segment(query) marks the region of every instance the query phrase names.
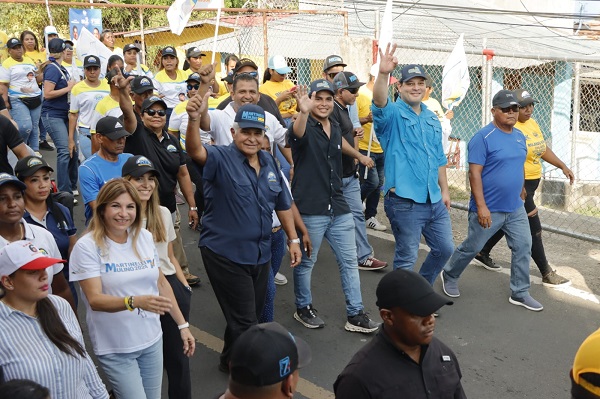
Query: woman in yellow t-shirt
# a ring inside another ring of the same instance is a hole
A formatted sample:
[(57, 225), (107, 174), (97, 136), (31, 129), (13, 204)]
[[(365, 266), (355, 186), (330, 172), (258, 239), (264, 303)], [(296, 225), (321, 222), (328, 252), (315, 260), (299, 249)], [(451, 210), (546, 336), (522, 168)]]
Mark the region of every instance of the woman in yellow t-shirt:
[(38, 66), (47, 60), (47, 55), (45, 51), (40, 47), (39, 42), (35, 34), (32, 31), (26, 30), (20, 34), (20, 40), (23, 44), (25, 51), (24, 55), (32, 59)]
[[(572, 185), (574, 181), (574, 174), (556, 155), (546, 144), (540, 128), (536, 121), (531, 118), (534, 108), (535, 101), (529, 92), (523, 89), (517, 89), (515, 93), (519, 106), (519, 115), (515, 128), (520, 130), (526, 138), (527, 150), (527, 156), (524, 167), (525, 171), (525, 181), (524, 185), (526, 196), (524, 204), (528, 217), (532, 238), (531, 256), (541, 273), (544, 286), (554, 287), (571, 284), (569, 280), (557, 274), (550, 266), (547, 260), (542, 240), (542, 228), (534, 198), (535, 192), (539, 185), (542, 174), (541, 159), (562, 170), (565, 176), (569, 179)], [(489, 254), (494, 245), (504, 236), (504, 232), (500, 229), (495, 235), (491, 237), (476, 257), (478, 261), (484, 264), (489, 270), (498, 270), (501, 268), (495, 265)]]
[(271, 56), (268, 62), (268, 67), (265, 72), (263, 79), (263, 83), (259, 89), (260, 93), (267, 95), (274, 99), (279, 108), (282, 116), (288, 127), (291, 124), (293, 116), (299, 112), (296, 110), (297, 104), (295, 91), (296, 87), (294, 83), (285, 77), (291, 70), (283, 56), (279, 55)]

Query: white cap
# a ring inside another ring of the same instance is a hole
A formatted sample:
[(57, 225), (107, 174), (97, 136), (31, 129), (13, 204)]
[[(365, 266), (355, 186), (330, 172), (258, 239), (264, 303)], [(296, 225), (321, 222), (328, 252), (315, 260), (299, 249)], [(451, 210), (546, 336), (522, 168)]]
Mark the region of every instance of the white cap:
[(29, 241), (22, 240), (13, 242), (0, 249), (0, 276), (10, 275), (19, 269), (28, 270), (36, 270), (45, 269), (57, 263), (62, 263), (67, 262), (61, 259), (50, 258), (41, 250), (36, 247)]
[(287, 62), (283, 56), (281, 55), (275, 55), (271, 57), (270, 58), (268, 62), (268, 68), (273, 69), (278, 73), (282, 75), (286, 74), (291, 72), (291, 68), (288, 66)]
[(53, 26), (46, 26), (44, 31), (46, 36), (51, 34), (55, 34), (58, 35), (58, 33), (57, 29)]

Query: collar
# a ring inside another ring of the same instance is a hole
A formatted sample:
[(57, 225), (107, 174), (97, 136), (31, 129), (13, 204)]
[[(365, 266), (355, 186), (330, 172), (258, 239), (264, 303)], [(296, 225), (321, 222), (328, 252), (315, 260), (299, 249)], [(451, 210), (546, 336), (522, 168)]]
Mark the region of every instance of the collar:
[(347, 106), (344, 106), (338, 102), (338, 101), (334, 99), (334, 104), (338, 106), (340, 110), (348, 112), (348, 110)]
[[(32, 228), (31, 227), (26, 221), (23, 217), (20, 222), (23, 226), (25, 235), (24, 239), (27, 240), (31, 241), (35, 240), (35, 235)], [(9, 243), (4, 237), (0, 236), (0, 244), (1, 242), (3, 247)]]
[(1, 320), (5, 320), (13, 314), (15, 314), (15, 316), (21, 316), (29, 319), (36, 320), (38, 319), (23, 312), (13, 308), (2, 301), (0, 301), (0, 318)]
[[(240, 162), (247, 162), (248, 164), (248, 160), (244, 154), (239, 150), (235, 144), (235, 142), (233, 142), (228, 145), (232, 156)], [(266, 159), (267, 154), (266, 151), (265, 151), (260, 150), (257, 154), (261, 167), (267, 165), (267, 157)]]

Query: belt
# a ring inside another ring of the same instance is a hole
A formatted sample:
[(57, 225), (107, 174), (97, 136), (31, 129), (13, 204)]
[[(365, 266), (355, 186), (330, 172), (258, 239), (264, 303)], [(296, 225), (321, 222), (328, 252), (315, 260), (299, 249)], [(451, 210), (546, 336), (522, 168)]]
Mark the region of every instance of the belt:
[(279, 229), (280, 231), (282, 227), (281, 225), (273, 228), (272, 229), (272, 233), (275, 233), (279, 231)]

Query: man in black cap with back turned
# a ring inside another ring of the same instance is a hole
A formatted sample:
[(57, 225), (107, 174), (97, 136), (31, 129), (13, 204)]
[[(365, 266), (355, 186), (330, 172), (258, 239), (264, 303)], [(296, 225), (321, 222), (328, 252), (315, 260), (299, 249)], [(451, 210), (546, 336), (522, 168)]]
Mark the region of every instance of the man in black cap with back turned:
[(228, 390), (218, 399), (251, 399), (255, 398), (268, 399), (289, 398), (293, 397), (299, 378), (298, 370), (309, 364), (311, 360), (311, 352), (307, 343), (301, 339), (294, 336), (278, 323), (272, 322), (254, 325), (240, 336), (233, 347), (230, 360), (230, 376)]
[(461, 382), (462, 375), (456, 356), (451, 349), (433, 336), (435, 328), (435, 320), (433, 313), (443, 306), (453, 304), (435, 292), (427, 280), (417, 273), (406, 269), (398, 269), (382, 277), (376, 291), (377, 302), (383, 322), (383, 326), (379, 333), (366, 345), (356, 353), (334, 383), (335, 399), (383, 399), (388, 397), (417, 399), (466, 398)]

